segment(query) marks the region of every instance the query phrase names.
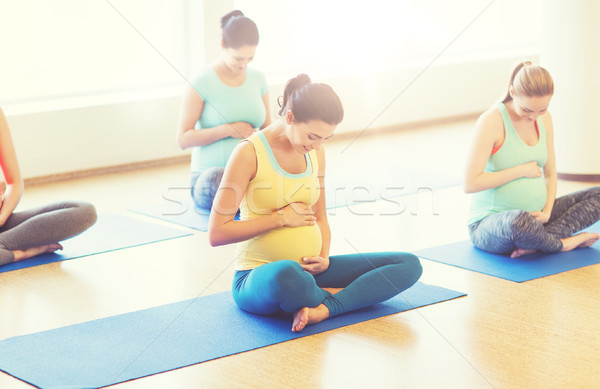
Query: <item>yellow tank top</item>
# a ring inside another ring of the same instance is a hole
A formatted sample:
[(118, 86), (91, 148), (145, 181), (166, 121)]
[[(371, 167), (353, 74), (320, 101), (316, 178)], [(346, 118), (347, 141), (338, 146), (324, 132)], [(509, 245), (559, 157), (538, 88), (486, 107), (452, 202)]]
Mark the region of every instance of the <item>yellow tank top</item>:
[[(264, 134), (260, 131), (247, 138), (253, 145), (256, 153), (257, 163), (257, 170), (255, 178), (251, 180), (240, 206), (240, 216), (242, 221), (270, 214), (274, 211), (294, 202), (302, 202), (310, 206), (316, 203), (320, 194), (318, 175), (318, 162), (315, 149), (305, 155), (307, 168), (303, 173), (295, 174), (288, 173), (279, 166)], [(311, 226), (295, 227), (281, 227), (237, 244), (235, 270), (249, 270), (264, 264), (279, 260), (287, 259), (301, 262), (301, 258), (308, 256), (318, 256), (321, 250), (322, 242), (321, 232), (317, 224)]]

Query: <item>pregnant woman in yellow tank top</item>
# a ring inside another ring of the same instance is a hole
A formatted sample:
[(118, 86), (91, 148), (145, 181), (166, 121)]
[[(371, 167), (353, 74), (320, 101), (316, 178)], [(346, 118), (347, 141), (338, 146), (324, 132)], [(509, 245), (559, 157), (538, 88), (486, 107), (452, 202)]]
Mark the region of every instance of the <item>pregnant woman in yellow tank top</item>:
[[(323, 144), (331, 136), (343, 117), (343, 109), (339, 98), (327, 84), (313, 83), (307, 75), (299, 75), (286, 84), (280, 112), (281, 119), (243, 141), (237, 146), (227, 164), (221, 185), (215, 199), (209, 225), (209, 239), (212, 246), (237, 243), (233, 296), (239, 307), (249, 312), (268, 315), (284, 311), (293, 314), (292, 331), (301, 331), (306, 325), (319, 322), (329, 317), (387, 300), (413, 285), (421, 275), (422, 269), (417, 257), (411, 254), (394, 252), (329, 256), (330, 230), (326, 215), (324, 185), (325, 159)], [(239, 207), (242, 220), (233, 220)], [(342, 289), (334, 294), (323, 288)]]

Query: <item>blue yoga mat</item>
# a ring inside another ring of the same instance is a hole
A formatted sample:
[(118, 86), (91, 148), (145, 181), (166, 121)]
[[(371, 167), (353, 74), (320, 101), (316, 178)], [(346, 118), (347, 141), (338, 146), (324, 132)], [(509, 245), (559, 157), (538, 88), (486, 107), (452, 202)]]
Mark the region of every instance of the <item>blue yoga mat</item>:
[[(130, 209), (130, 211), (140, 214), (153, 217), (165, 221), (197, 230), (202, 231), (208, 231), (208, 227), (210, 215), (210, 211), (195, 207), (191, 198), (176, 203), (168, 201), (145, 205)], [(237, 215), (235, 220), (239, 220), (239, 215)]]
[(461, 181), (457, 178), (440, 175), (433, 173), (389, 166), (373, 170), (353, 171), (344, 176), (337, 176), (333, 175), (326, 177), (326, 197), (328, 209), (368, 202), (383, 200), (460, 185)]
[[(516, 282), (523, 282), (591, 265), (600, 263), (600, 245), (599, 242), (588, 248), (579, 248), (569, 252), (548, 254), (540, 253), (534, 253), (514, 259), (504, 255), (492, 254), (475, 248), (470, 241), (463, 241), (416, 251), (413, 254), (423, 258), (489, 275)], [(600, 233), (600, 221), (585, 230)]]
[(230, 292), (221, 293), (37, 333), (0, 340), (0, 370), (35, 386), (46, 388), (83, 388), (102, 387), (270, 345), (330, 330), (352, 324), (459, 297), (466, 294), (439, 287), (419, 283), (387, 302), (339, 316), (308, 327), (298, 334), (291, 331), (291, 317), (281, 316), (259, 316), (243, 312), (234, 303)]
[(62, 242), (64, 249), (53, 253), (44, 254), (25, 260), (0, 266), (0, 273), (49, 263), (62, 261), (86, 256), (155, 242), (190, 235), (189, 232), (124, 216), (113, 214), (101, 214), (93, 226), (79, 235)]

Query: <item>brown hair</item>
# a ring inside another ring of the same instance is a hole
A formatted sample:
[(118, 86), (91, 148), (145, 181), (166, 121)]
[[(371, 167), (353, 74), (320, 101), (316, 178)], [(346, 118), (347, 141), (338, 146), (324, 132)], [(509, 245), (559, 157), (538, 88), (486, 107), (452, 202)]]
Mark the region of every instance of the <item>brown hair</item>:
[(289, 80), (286, 84), (283, 97), (278, 99), (278, 102), (280, 107), (279, 114), (284, 115), (288, 110), (293, 113), (295, 122), (305, 123), (311, 120), (320, 120), (330, 124), (337, 125), (342, 121), (344, 113), (342, 105), (338, 96), (329, 85), (321, 83), (312, 83), (310, 77), (305, 74), (301, 74)]
[(231, 48), (236, 49), (245, 45), (254, 46), (258, 46), (259, 36), (256, 24), (239, 10), (234, 10), (225, 15), (221, 18), (222, 38), (224, 48)]
[(548, 71), (544, 68), (538, 65), (534, 65), (529, 61), (525, 61), (518, 64), (514, 69), (511, 75), (509, 86), (502, 102), (505, 103), (511, 100), (510, 91), (510, 87), (512, 86), (515, 94), (530, 97), (541, 97), (551, 95), (554, 93), (554, 87), (553, 80)]

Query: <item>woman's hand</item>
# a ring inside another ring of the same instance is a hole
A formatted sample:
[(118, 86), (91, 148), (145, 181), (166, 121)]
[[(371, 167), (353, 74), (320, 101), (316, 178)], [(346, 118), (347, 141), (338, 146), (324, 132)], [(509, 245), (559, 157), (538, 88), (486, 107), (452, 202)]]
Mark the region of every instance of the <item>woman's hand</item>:
[(317, 275), (327, 270), (329, 266), (329, 259), (317, 256), (313, 257), (306, 257), (302, 258), (302, 263), (301, 265), (303, 269), (313, 275)]
[(0, 168), (4, 176), (6, 186), (3, 192), (0, 190), (1, 197), (0, 210), (0, 226), (4, 225), (15, 209), (20, 200), (24, 190), (24, 183), (20, 171), (8, 124), (1, 109), (0, 110)]
[(316, 221), (316, 218), (313, 213), (312, 209), (305, 204), (300, 202), (291, 203), (277, 211), (277, 214), (283, 216), (283, 227), (297, 227), (314, 225)]
[(228, 125), (230, 128), (229, 136), (234, 138), (238, 138), (243, 139), (247, 138), (257, 130), (250, 124), (242, 121), (237, 122), (229, 123)]
[(4, 226), (6, 222), (13, 212), (20, 199), (23, 189), (18, 187), (14, 191), (13, 185), (9, 185), (7, 192), (8, 196), (4, 198), (4, 195), (0, 196), (0, 227)]
[(520, 165), (522, 169), (522, 177), (526, 177), (531, 178), (541, 177), (542, 173), (541, 169), (537, 163), (536, 161), (531, 161), (524, 164)]
[(540, 222), (540, 223), (545, 224), (549, 221), (550, 215), (542, 211), (532, 211), (534, 212), (530, 212), (530, 213), (534, 218)]
[[(5, 223), (7, 219), (8, 218), (4, 216), (2, 210), (2, 208), (4, 201), (3, 195), (0, 193), (0, 227), (2, 227)], [(1, 192), (1, 188), (0, 191)]]

